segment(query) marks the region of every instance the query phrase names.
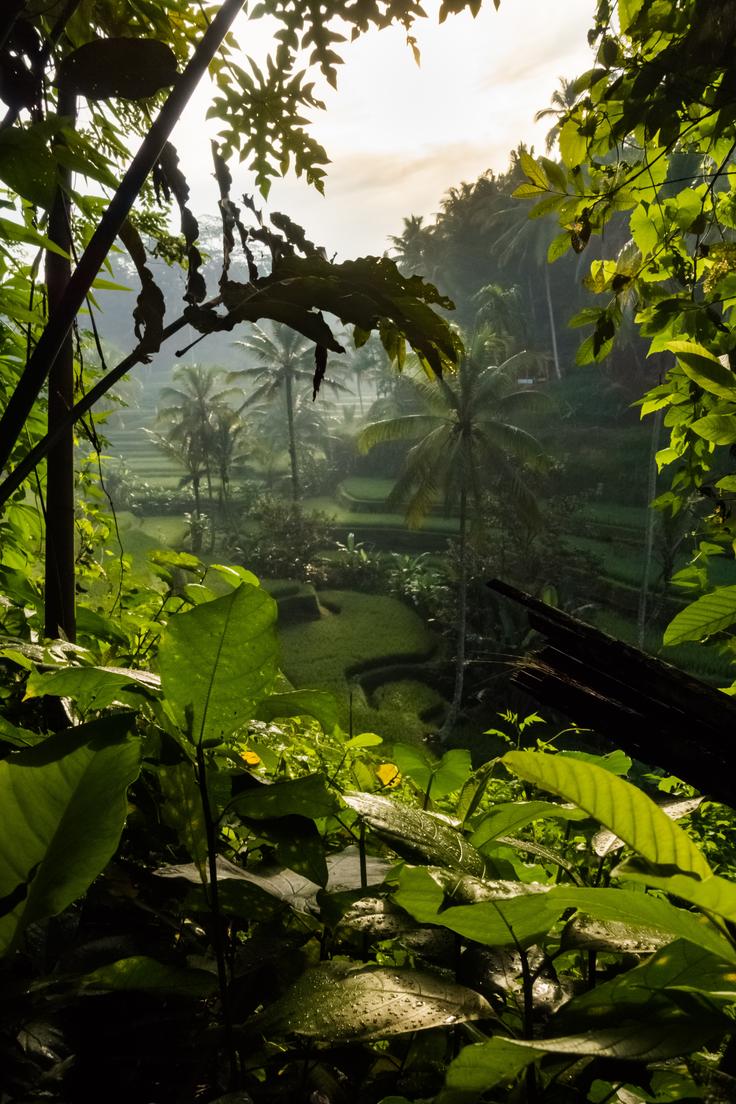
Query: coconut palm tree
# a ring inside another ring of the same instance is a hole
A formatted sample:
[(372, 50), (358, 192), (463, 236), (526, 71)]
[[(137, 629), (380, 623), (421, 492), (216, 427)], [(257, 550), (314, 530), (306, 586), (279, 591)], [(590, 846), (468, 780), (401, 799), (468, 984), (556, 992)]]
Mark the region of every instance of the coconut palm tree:
[(438, 497), (457, 503), (459, 522), (459, 563), (457, 635), (453, 700), (439, 736), (445, 740), (458, 719), (463, 695), (467, 617), (467, 542), (477, 533), (483, 492), (492, 485), (501, 490), (533, 525), (538, 519), (537, 505), (522, 476), (521, 463), (540, 461), (542, 448), (532, 435), (515, 425), (514, 416), (533, 406), (539, 407), (540, 394), (517, 387), (513, 373), (524, 362), (525, 354), (520, 352), (500, 365), (488, 365), (488, 348), (493, 346), (494, 335), (486, 329), (475, 336), (454, 377), (430, 381), (414, 376), (412, 381), (422, 411), (369, 424), (358, 437), (358, 448), (364, 453), (381, 442), (401, 440), (415, 441), (387, 503), (391, 505), (405, 504), (409, 527), (418, 527)]
[(536, 123), (545, 118), (554, 117), (555, 122), (547, 134), (545, 141), (547, 152), (551, 151), (557, 141), (562, 123), (564, 119), (576, 102), (578, 95), (575, 82), (562, 77), (558, 77), (559, 88), (553, 92), (550, 101), (551, 106), (538, 111), (534, 117)]
[[(297, 411), (304, 391), (311, 390), (314, 372), (314, 344), (286, 325), (271, 323), (268, 328), (254, 324), (250, 338), (234, 343), (256, 361), (255, 365), (228, 373), (228, 382), (251, 383), (256, 385), (241, 406), (239, 412), (273, 401), (282, 396), (287, 425), (291, 477), (292, 499), (296, 503), (300, 496), (300, 480), (298, 456), (298, 439)], [(334, 391), (348, 391), (333, 380), (324, 379), (322, 388)]]

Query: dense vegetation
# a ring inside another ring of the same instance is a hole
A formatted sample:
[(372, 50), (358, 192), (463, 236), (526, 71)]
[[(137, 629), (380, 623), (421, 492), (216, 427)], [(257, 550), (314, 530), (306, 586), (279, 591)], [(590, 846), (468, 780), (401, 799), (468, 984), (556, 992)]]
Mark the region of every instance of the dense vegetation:
[[(327, 158), (300, 116), (317, 102), (310, 69), (335, 82), (346, 27), (354, 37), (397, 21), (407, 29), (425, 14), (414, 0), (296, 5), (268, 0), (249, 13), (278, 19), (274, 57), (265, 69), (241, 67), (237, 0), (209, 5), (114, 0), (12, 1), (0, 15), (0, 205), (0, 458), (0, 1057), (2, 1101), (413, 1103), (718, 1101), (736, 1097), (733, 1009), (736, 1005), (736, 837), (733, 812), (651, 762), (640, 762), (551, 710), (537, 711), (506, 679), (513, 660), (536, 646), (525, 619), (484, 585), (494, 573), (722, 684), (733, 681), (733, 448), (736, 441), (733, 316), (734, 13), (726, 0), (598, 0), (591, 34), (592, 68), (552, 98), (549, 157), (518, 147), (507, 171), (450, 189), (432, 225), (410, 214), (389, 255), (334, 263), (289, 217), (233, 202), (232, 164), (246, 158), (265, 201), (270, 179), (292, 167), (321, 189)], [(169, 133), (206, 67), (218, 85), (210, 113), (223, 125), (213, 152), (221, 224), (198, 223)], [(99, 298), (120, 318), (118, 283), (136, 281), (135, 346), (112, 351), (100, 323)], [(202, 342), (155, 365), (142, 403), (131, 374), (188, 327)], [(480, 8), (480, 0), (443, 0), (440, 16)], [(171, 303), (183, 289), (185, 308), (171, 321)], [(576, 352), (573, 327), (593, 327)]]

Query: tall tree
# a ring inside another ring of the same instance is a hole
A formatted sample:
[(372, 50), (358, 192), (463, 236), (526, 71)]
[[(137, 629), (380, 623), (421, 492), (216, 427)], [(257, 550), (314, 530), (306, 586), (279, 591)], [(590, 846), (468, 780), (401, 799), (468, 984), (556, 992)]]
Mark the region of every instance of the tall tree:
[(358, 437), (358, 446), (363, 453), (385, 441), (415, 441), (389, 499), (388, 505), (405, 504), (409, 526), (419, 526), (429, 510), (441, 499), (457, 507), (459, 554), (457, 597), (458, 606), (453, 698), (440, 733), (445, 740), (452, 731), (460, 714), (464, 688), (468, 582), (467, 560), (468, 542), (480, 518), (483, 490), (495, 486), (515, 510), (523, 512), (532, 525), (538, 518), (537, 506), (524, 481), (522, 464), (539, 462), (543, 451), (534, 437), (511, 420), (533, 407), (538, 407), (540, 396), (529, 390), (517, 388), (514, 372), (525, 361), (523, 352), (498, 365), (488, 365), (488, 351), (493, 339), (492, 333), (483, 330), (475, 336), (454, 377), (430, 381), (414, 376), (411, 381), (423, 411), (372, 423)]

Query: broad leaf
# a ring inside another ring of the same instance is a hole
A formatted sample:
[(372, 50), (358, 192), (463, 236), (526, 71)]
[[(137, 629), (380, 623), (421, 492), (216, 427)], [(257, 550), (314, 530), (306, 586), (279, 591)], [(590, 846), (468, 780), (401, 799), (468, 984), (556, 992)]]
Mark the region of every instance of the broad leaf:
[(418, 856), (426, 861), (478, 876), (485, 872), (485, 864), (482, 857), (455, 828), (451, 827), (444, 818), (393, 801), (385, 797), (366, 793), (351, 792), (344, 795), (345, 802), (360, 815), (365, 822), (399, 854), (411, 857)]
[(429, 793), (431, 798), (439, 798), (460, 789), (464, 785), (472, 771), (470, 753), (464, 749), (453, 749), (445, 753), (440, 760), (433, 760), (422, 748), (398, 743), (393, 745), (392, 756), (402, 775), (409, 777), (422, 790)]
[(27, 681), (25, 697), (29, 699), (45, 695), (72, 699), (82, 714), (105, 709), (114, 704), (119, 704), (134, 708), (140, 708), (146, 700), (156, 696), (156, 688), (137, 678), (134, 671), (122, 673), (118, 670), (94, 667), (69, 667), (48, 672), (32, 672)]
[(168, 702), (172, 705), (180, 727), (196, 742), (220, 742), (255, 714), (256, 705), (274, 679), (277, 670), (276, 603), (263, 589), (243, 584), (223, 597), (172, 617), (162, 638), (159, 653), (159, 667), (163, 692)]
[(332, 733), (338, 723), (338, 708), (334, 696), (323, 691), (311, 690), (295, 690), (283, 693), (270, 695), (260, 702), (257, 709), (256, 719), (267, 722), (277, 718), (308, 716), (317, 720), (325, 733)]
[[(316, 908), (316, 898), (319, 888), (317, 884), (286, 868), (265, 865), (248, 869), (239, 866), (218, 855), (217, 860), (217, 872), (218, 880), (227, 881), (231, 880), (247, 882), (274, 898), (287, 904), (299, 912), (308, 912)], [(199, 872), (194, 864), (178, 864), (158, 868), (153, 872), (161, 877), (178, 878), (200, 884)]]
[[(702, 802), (702, 797), (688, 798), (678, 799), (664, 803), (659, 806), (671, 819), (676, 820), (687, 816), (698, 808)], [(595, 854), (602, 857), (621, 849), (625, 844), (612, 832), (607, 829), (602, 829), (593, 836), (592, 845)]]
[(687, 910), (676, 908), (667, 901), (641, 893), (606, 888), (599, 889), (519, 883), (513, 892), (505, 883), (488, 882), (488, 901), (478, 893), (473, 904), (446, 908), (445, 893), (452, 897), (454, 889), (449, 872), (435, 872), (420, 867), (403, 870), (394, 900), (419, 921), (445, 927), (467, 938), (485, 945), (510, 946), (540, 942), (566, 910), (577, 909), (596, 920), (628, 925), (629, 931), (637, 927), (647, 936), (652, 930), (683, 938), (727, 960), (736, 961), (736, 951), (713, 924)]
[(504, 803), (493, 806), (491, 810), (480, 822), (471, 838), (471, 843), (479, 849), (489, 842), (498, 838), (515, 832), (536, 820), (546, 818), (558, 818), (571, 821), (575, 821), (587, 819), (587, 814), (575, 806), (565, 806), (539, 800)]
[(128, 738), (135, 721), (132, 714), (120, 714), (49, 737), (45, 742), (0, 763), (0, 805), (4, 830), (0, 844), (0, 954), (15, 946), (22, 931), (29, 924), (59, 913), (86, 890), (115, 853), (127, 812), (127, 789), (137, 776), (140, 763), (139, 741)]
[(689, 902), (697, 906), (706, 912), (720, 916), (732, 923), (736, 923), (736, 884), (716, 874), (700, 880), (677, 873), (671, 875), (653, 868), (648, 868), (636, 862), (628, 862), (618, 866), (614, 872), (615, 876), (638, 882), (664, 891)]
[(107, 991), (136, 990), (159, 995), (175, 995), (202, 999), (212, 996), (217, 990), (217, 978), (215, 974), (188, 966), (170, 966), (146, 956), (132, 956), (99, 968), (79, 980), (84, 990), (100, 990)]
[(253, 819), (262, 819), (298, 815), (315, 819), (332, 815), (339, 807), (336, 798), (327, 786), (324, 775), (314, 774), (300, 779), (281, 781), (270, 784), (262, 784), (244, 791), (231, 801), (230, 807), (243, 816)]
[(674, 354), (686, 375), (706, 391), (725, 399), (736, 400), (736, 378), (730, 368), (698, 344), (686, 341), (674, 341), (668, 343), (667, 350)]
[(179, 840), (189, 854), (197, 868), (203, 883), (207, 881), (208, 850), (201, 796), (195, 777), (193, 765), (188, 761), (170, 765), (160, 765), (157, 770), (163, 801), (161, 808), (161, 816), (164, 822), (176, 832)]
[(676, 824), (650, 799), (630, 783), (595, 765), (555, 755), (517, 751), (507, 753), (503, 761), (512, 770), (526, 780), (573, 802), (608, 828), (651, 863), (674, 866), (698, 877), (708, 877), (711, 872), (706, 859), (682, 829)]
[(161, 89), (173, 84), (177, 76), (177, 64), (175, 55), (167, 45), (154, 39), (136, 38), (99, 38), (82, 45), (64, 58), (58, 71), (57, 84), (62, 84), (68, 90), (92, 100), (106, 99), (115, 97), (136, 100), (151, 96)]
[(479, 1019), (493, 1014), (486, 1000), (475, 992), (437, 975), (415, 969), (366, 967), (346, 960), (332, 960), (306, 972), (285, 995), (256, 1019), (254, 1026), (270, 1034), (297, 1034), (332, 1042), (370, 1040)]
[(643, 928), (622, 921), (594, 920), (579, 914), (569, 921), (562, 932), (560, 945), (563, 950), (576, 949), (611, 953), (632, 954), (650, 954), (671, 941), (670, 935), (659, 930)]
[(719, 445), (731, 445), (736, 439), (736, 414), (732, 413), (725, 414), (712, 414), (696, 419), (690, 426), (691, 430), (711, 443)]
[(615, 1026), (587, 1031), (578, 1035), (536, 1040), (532, 1045), (519, 1040), (514, 1045), (531, 1047), (536, 1051), (542, 1048), (549, 1053), (562, 1055), (604, 1057), (628, 1061), (650, 1062), (671, 1059), (697, 1050), (707, 1042), (724, 1033), (727, 1025), (725, 1019), (704, 1017), (698, 1022), (672, 1008), (656, 1016), (650, 1015), (644, 1023), (639, 1020), (623, 1022)]
[(700, 641), (718, 632), (726, 630), (736, 622), (736, 586), (718, 587), (710, 593), (699, 598), (679, 612), (668, 625), (664, 633), (663, 642), (666, 646), (674, 646), (687, 641)]
[(437, 1099), (437, 1104), (475, 1104), (481, 1094), (490, 1089), (513, 1080), (532, 1062), (543, 1056), (544, 1051), (518, 1047), (513, 1040), (497, 1035), (486, 1042), (466, 1046), (451, 1063), (447, 1070), (444, 1089)]

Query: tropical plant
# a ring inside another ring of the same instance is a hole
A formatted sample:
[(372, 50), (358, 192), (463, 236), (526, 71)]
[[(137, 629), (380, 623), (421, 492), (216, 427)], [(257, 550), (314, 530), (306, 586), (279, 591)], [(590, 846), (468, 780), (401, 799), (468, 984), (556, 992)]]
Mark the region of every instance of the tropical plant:
[(488, 364), (486, 358), (493, 335), (483, 330), (475, 336), (454, 377), (429, 381), (415, 377), (412, 381), (418, 406), (424, 411), (369, 424), (358, 437), (358, 448), (364, 452), (387, 441), (415, 441), (407, 456), (405, 466), (387, 501), (387, 506), (405, 504), (409, 526), (419, 526), (429, 510), (441, 500), (458, 507), (459, 544), (458, 609), (453, 699), (441, 732), (445, 739), (452, 730), (460, 712), (463, 692), (467, 622), (467, 578), (466, 546), (474, 524), (480, 521), (483, 489), (490, 486), (497, 487), (510, 508), (522, 512), (533, 524), (538, 515), (536, 503), (524, 481), (520, 465), (540, 462), (541, 448), (533, 436), (510, 420), (540, 405), (541, 397), (532, 390), (518, 388), (512, 372), (524, 363), (525, 354), (517, 354), (499, 366)]
[[(299, 439), (297, 429), (297, 407), (303, 407), (302, 401), (307, 389), (314, 389), (314, 345), (293, 329), (272, 323), (269, 329), (255, 324), (250, 338), (234, 343), (244, 350), (248, 358), (258, 362), (252, 366), (230, 372), (227, 379), (231, 382), (254, 384), (240, 409), (240, 413), (259, 404), (280, 400), (286, 421), (291, 478), (291, 496), (293, 502), (298, 502), (301, 494), (299, 462)], [(320, 385), (333, 390), (343, 389), (333, 381), (323, 379)]]

